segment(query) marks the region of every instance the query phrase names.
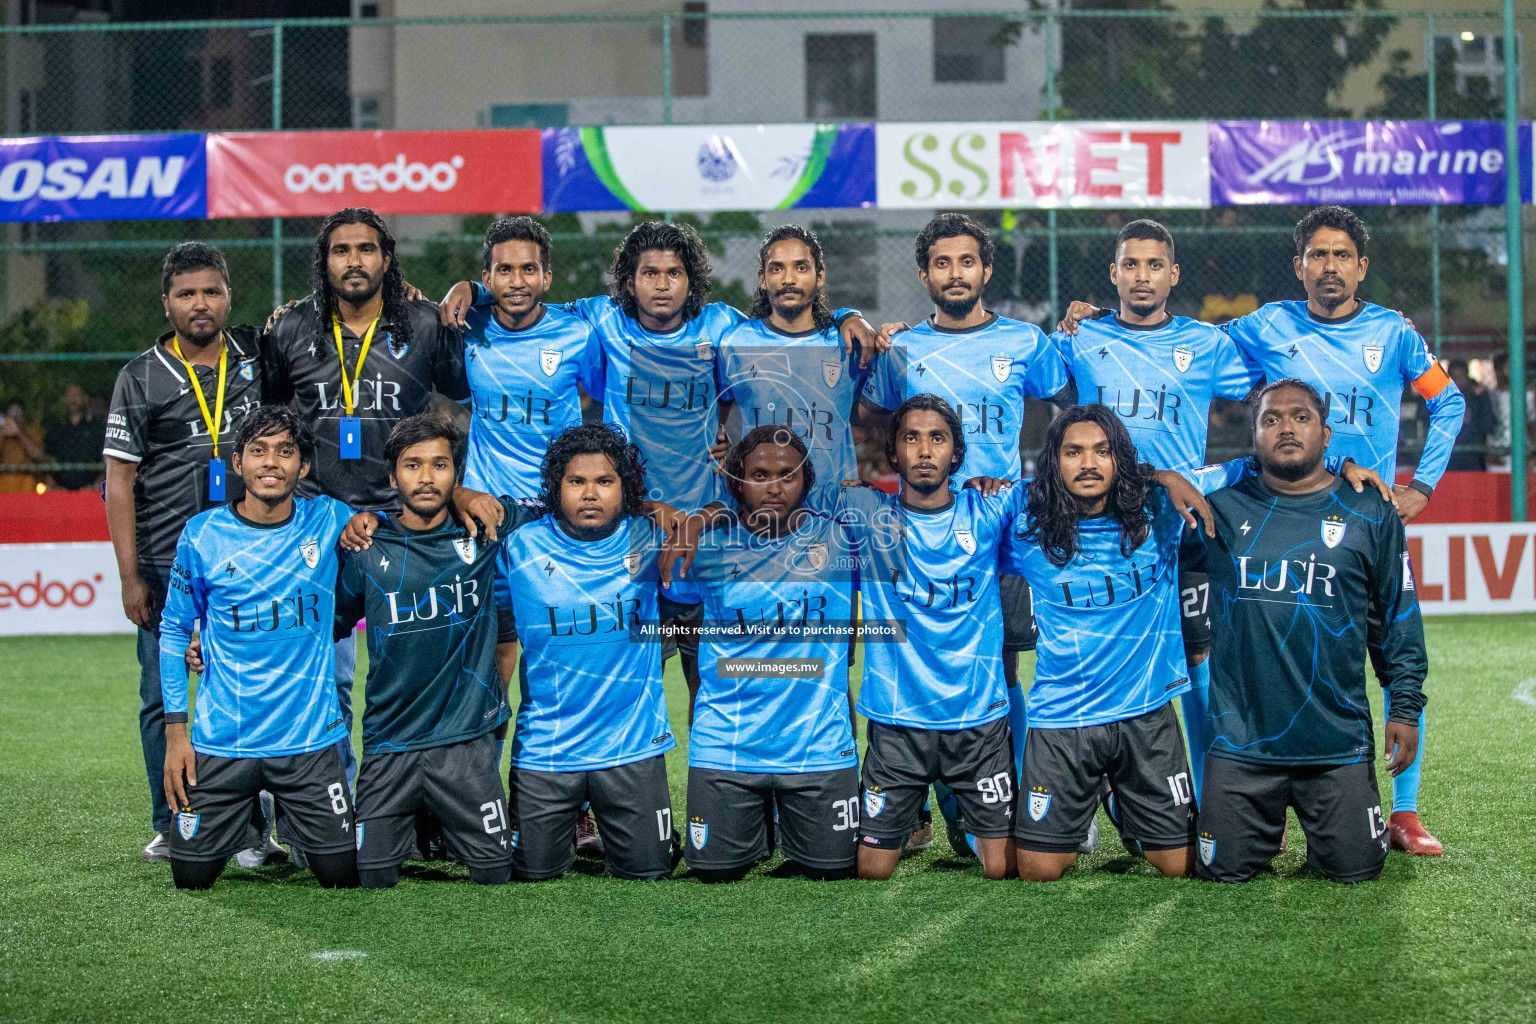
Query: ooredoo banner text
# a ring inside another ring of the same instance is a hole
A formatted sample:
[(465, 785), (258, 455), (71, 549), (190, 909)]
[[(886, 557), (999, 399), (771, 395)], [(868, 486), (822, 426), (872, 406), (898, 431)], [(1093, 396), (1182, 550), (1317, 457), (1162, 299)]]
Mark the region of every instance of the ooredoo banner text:
[(538, 130), (490, 130), (486, 131), (371, 131), (242, 133), (210, 135), (208, 139), (208, 217), (324, 216), (347, 206), (366, 206), (386, 215), (539, 212), (543, 201)]

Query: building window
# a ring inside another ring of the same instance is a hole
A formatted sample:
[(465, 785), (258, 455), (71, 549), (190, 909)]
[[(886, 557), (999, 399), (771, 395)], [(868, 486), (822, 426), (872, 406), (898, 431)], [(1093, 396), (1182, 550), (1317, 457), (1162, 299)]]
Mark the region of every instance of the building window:
[(352, 7), (352, 17), (357, 20), (368, 19), (375, 19), (379, 17), (379, 4), (373, 0), (353, 0)]
[(870, 34), (808, 34), (805, 38), (806, 115), (812, 120), (877, 119), (876, 62), (876, 35)]
[(683, 6), (683, 41), (686, 46), (700, 50), (707, 46), (707, 32), (708, 28), (707, 11), (707, 3), (702, 0), (687, 0)]
[(353, 123), (355, 129), (377, 129), (381, 127), (380, 108), (379, 96), (373, 95), (354, 96), (354, 104)]
[(1004, 43), (1005, 19), (998, 17), (964, 17), (955, 16), (933, 18), (933, 78), (936, 83), (1001, 83), (1005, 81), (1005, 48)]
[[(1447, 54), (1451, 54), (1456, 91), (1464, 95), (1469, 94), (1469, 86), (1481, 82), (1487, 88), (1487, 95), (1502, 97), (1504, 87), (1505, 49), (1503, 35), (1462, 31), (1457, 33), (1437, 36), (1435, 42), (1437, 59)], [(1515, 38), (1515, 52), (1514, 67), (1519, 68), (1522, 39), (1518, 32)], [(1516, 84), (1522, 99), (1525, 94), (1522, 75)]]

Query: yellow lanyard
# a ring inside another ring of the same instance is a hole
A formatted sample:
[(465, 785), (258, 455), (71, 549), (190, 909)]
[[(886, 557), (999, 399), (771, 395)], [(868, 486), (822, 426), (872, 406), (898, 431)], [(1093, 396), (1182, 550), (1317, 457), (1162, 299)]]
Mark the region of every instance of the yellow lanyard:
[(186, 369), (199, 403), (203, 419), (208, 428), (213, 444), (213, 455), (217, 459), (220, 427), (223, 422), (223, 413), (227, 376), (227, 343), (222, 347), (218, 367), (218, 383), (214, 409), (211, 417), (207, 401), (193, 366), (182, 353), (179, 343), (179, 337), (173, 335), (173, 350)]
[(375, 317), (364, 337), (351, 383), (348, 382), (342, 339), (342, 328), (338, 317), (333, 314), (333, 329), (340, 365), (342, 391), (346, 414), (352, 416), (355, 404), (354, 396), (361, 379), (362, 368), (379, 320), (379, 316)]

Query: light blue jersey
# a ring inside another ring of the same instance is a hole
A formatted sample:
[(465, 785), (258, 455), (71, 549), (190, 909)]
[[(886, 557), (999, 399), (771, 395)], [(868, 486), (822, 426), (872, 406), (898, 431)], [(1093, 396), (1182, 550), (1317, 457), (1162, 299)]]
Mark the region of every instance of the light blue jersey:
[(866, 621), (904, 621), (905, 642), (866, 644), (858, 712), (883, 724), (950, 731), (982, 725), (1006, 716), (1009, 705), (1002, 661), (1003, 629), (998, 577), (998, 548), (1022, 503), (1022, 487), (989, 498), (970, 488), (956, 492), (951, 506), (934, 512), (906, 508), (898, 497), (863, 487), (844, 489), (839, 518), (853, 532), (860, 551), (861, 614)]
[(1401, 400), (1405, 387), (1411, 383), (1426, 401), (1430, 417), (1429, 430), (1414, 478), (1433, 488), (1445, 471), (1465, 408), (1465, 399), (1437, 363), (1421, 335), (1410, 327), (1399, 312), (1361, 301), (1355, 313), (1335, 321), (1313, 317), (1304, 301), (1271, 302), (1250, 314), (1222, 325), (1245, 355), (1262, 368), (1269, 381), (1296, 377), (1318, 389), (1327, 404), (1327, 424), (1333, 429), (1329, 453), (1346, 456), (1392, 483), (1395, 475)]
[(540, 464), (551, 440), (582, 421), (578, 382), (592, 396), (603, 393), (602, 348), (595, 331), (582, 319), (561, 309), (547, 306), (541, 319), (525, 330), (509, 331), (496, 319), (491, 307), (473, 307), (466, 315), (465, 363), (473, 410), (463, 485), (476, 490), (519, 498), (537, 496), (541, 488)]
[(195, 624), (199, 629), (205, 670), (199, 683), (190, 741), (197, 752), (229, 758), (283, 757), (320, 750), (346, 735), (335, 681), (333, 629), (338, 562), (338, 540), (353, 512), (337, 500), (325, 496), (294, 500), (294, 514), (282, 524), (252, 524), (227, 504), (192, 517), (181, 534), (160, 630), (161, 691), (167, 716), (188, 712), (187, 669), (183, 659)]
[[(1080, 551), (1064, 566), (1053, 565), (1038, 542), (1024, 539), (1030, 523), (1027, 510), (1016, 513), (1002, 549), (1002, 571), (1021, 576), (1030, 584), (1039, 633), (1036, 645), (1035, 681), (1028, 695), (1028, 721), (1030, 728), (1079, 728), (1124, 720), (1153, 711), (1189, 689), (1180, 619), (1177, 571), (1183, 520), (1163, 489), (1155, 486), (1149, 496), (1152, 521), (1148, 536), (1128, 555), (1122, 555), (1120, 522), (1109, 516), (1084, 519), (1079, 522)], [(1027, 495), (1027, 481), (1013, 488)]]
[(846, 354), (836, 327), (794, 334), (778, 331), (766, 319), (746, 321), (730, 332), (720, 344), (717, 359), (720, 399), (737, 403), (742, 435), (763, 424), (785, 424), (806, 444), (817, 482), (809, 499), (817, 503), (835, 493), (841, 481), (859, 478), (856, 449), (850, 425), (852, 413), (870, 373), (882, 361), (877, 357), (870, 368), (860, 368), (858, 350)]
[[(674, 584), (671, 600), (704, 604), (699, 661), (700, 680), (689, 747), (689, 766), (752, 773), (803, 773), (855, 767), (857, 760), (848, 700), (848, 633), (853, 617), (854, 555), (846, 529), (829, 518), (811, 513), (793, 533), (778, 538), (757, 536), (738, 523), (704, 533), (688, 580)], [(754, 661), (791, 659), (822, 663), (820, 669), (795, 676), (734, 674), (722, 670), (731, 659)]]
[(1230, 337), (1217, 327), (1184, 317), (1170, 317), (1154, 326), (1131, 325), (1113, 316), (1081, 321), (1075, 336), (1059, 332), (1051, 338), (1076, 383), (1079, 404), (1102, 404), (1116, 412), (1130, 433), (1140, 461), (1186, 474), (1201, 466), (1205, 459), (1210, 402), (1213, 397), (1243, 400), (1264, 374), (1261, 368), (1246, 361)]
[(725, 498), (725, 491), (706, 453), (715, 441), (719, 425), (715, 367), (716, 344), (746, 317), (734, 308), (719, 302), (705, 306), (698, 316), (667, 333), (649, 331), (608, 296), (595, 296), (570, 303), (566, 308), (593, 326), (601, 342), (605, 364), (605, 390), (593, 396), (603, 402), (604, 421), (622, 429), (644, 455), (648, 498), (682, 509), (698, 509)]
[(552, 515), (520, 528), (502, 548), (500, 576), (507, 580), (518, 634), (524, 650), (519, 672), (521, 696), (511, 747), (511, 764), (538, 771), (571, 772), (611, 768), (665, 753), (677, 745), (670, 729), (663, 689), (660, 638), (644, 639), (639, 627), (660, 621), (658, 558), (662, 536), (648, 518), (625, 518), (609, 536), (595, 541), (579, 541), (565, 532)]
[(863, 396), (871, 405), (892, 412), (905, 400), (917, 394), (934, 394), (948, 401), (961, 418), (967, 450), (965, 461), (955, 475), (955, 483), (980, 475), (1016, 480), (1021, 474), (1019, 443), (1027, 395), (1049, 400), (1068, 384), (1067, 372), (1048, 337), (1034, 325), (990, 314), (991, 319), (976, 327), (964, 329), (940, 328), (930, 318), (896, 337), (894, 346), (877, 360)]

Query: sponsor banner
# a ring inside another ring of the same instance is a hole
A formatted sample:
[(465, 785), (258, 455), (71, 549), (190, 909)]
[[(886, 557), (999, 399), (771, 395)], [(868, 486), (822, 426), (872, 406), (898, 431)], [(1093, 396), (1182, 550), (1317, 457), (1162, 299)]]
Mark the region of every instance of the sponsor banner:
[(0, 220), (37, 222), (89, 220), (186, 219), (207, 216), (206, 165), (204, 155), (205, 136), (198, 134), (139, 135), (23, 138), (0, 140)]
[(543, 130), (543, 206), (547, 212), (593, 210), (749, 210), (869, 207), (875, 206), (875, 129), (870, 123), (836, 124), (553, 128)]
[(1409, 553), (1422, 612), (1426, 615), (1465, 613), (1536, 612), (1536, 523), (1478, 523), (1458, 524), (1411, 525), (1407, 528)]
[(111, 542), (50, 544), (9, 544), (0, 547), (0, 635), (133, 633), (136, 629), (123, 612), (119, 579)]
[(896, 123), (877, 126), (878, 196), (881, 208), (998, 208), (1099, 207), (1202, 208), (1210, 205), (1206, 124), (1202, 122), (1024, 122), (1020, 123)]
[[(1263, 205), (1331, 203), (1350, 204), (1503, 204), (1506, 180), (1504, 124), (1498, 122), (1334, 121), (1223, 121), (1210, 123), (1211, 200), (1214, 205), (1258, 204)], [(1521, 168), (1532, 167), (1530, 124), (1520, 126)], [(1522, 200), (1531, 200), (1530, 173), (1522, 175)]]
[(387, 215), (537, 212), (540, 208), (539, 133), (533, 130), (491, 130), (483, 131), (355, 131), (241, 133), (208, 135), (208, 216), (215, 217), (322, 216), (348, 206), (365, 206)]

